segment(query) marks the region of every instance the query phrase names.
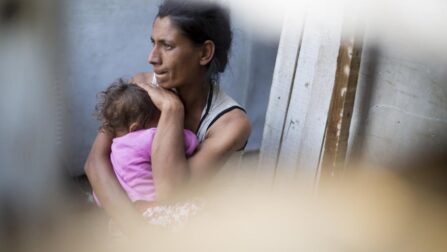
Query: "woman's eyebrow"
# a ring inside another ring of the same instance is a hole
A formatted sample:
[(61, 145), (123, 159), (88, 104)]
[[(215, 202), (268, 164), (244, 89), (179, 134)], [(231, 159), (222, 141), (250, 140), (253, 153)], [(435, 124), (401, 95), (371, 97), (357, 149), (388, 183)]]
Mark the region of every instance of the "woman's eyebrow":
[(161, 39), (155, 40), (155, 39), (151, 37), (151, 42), (155, 43), (155, 42), (163, 44), (174, 44), (174, 41), (166, 39)]

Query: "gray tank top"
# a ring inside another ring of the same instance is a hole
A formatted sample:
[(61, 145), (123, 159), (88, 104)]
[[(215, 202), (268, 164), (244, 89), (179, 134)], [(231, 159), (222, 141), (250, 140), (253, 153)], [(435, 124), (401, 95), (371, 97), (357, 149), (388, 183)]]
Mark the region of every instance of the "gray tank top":
[(210, 86), (210, 90), (208, 96), (207, 104), (202, 113), (201, 118), (197, 132), (196, 132), (199, 142), (202, 142), (205, 138), (206, 134), (208, 130), (213, 124), (217, 120), (226, 113), (234, 109), (239, 109), (245, 112), (243, 108), (220, 88), (218, 84), (215, 83)]

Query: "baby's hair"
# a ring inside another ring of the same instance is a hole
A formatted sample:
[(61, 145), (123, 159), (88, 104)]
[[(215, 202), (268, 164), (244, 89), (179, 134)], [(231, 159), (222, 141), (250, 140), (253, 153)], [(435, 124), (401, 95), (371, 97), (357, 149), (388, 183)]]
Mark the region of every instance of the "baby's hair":
[(113, 83), (104, 91), (98, 94), (99, 101), (96, 106), (96, 115), (101, 124), (101, 129), (114, 135), (116, 135), (118, 130), (128, 130), (131, 124), (136, 122), (143, 128), (148, 120), (152, 120), (159, 115), (159, 110), (155, 107), (146, 91), (143, 89), (122, 79), (120, 79)]

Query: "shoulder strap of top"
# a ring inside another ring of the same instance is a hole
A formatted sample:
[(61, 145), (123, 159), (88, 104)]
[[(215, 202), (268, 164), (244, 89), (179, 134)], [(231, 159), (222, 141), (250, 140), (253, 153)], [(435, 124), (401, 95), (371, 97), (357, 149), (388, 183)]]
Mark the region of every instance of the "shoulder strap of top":
[(220, 89), (219, 85), (215, 83), (211, 85), (210, 90), (208, 97), (207, 105), (202, 113), (201, 121), (200, 121), (198, 129), (196, 133), (198, 137), (199, 142), (202, 142), (205, 138), (207, 132), (210, 127), (222, 116), (230, 111), (234, 109), (240, 109), (246, 111), (235, 101), (222, 90)]

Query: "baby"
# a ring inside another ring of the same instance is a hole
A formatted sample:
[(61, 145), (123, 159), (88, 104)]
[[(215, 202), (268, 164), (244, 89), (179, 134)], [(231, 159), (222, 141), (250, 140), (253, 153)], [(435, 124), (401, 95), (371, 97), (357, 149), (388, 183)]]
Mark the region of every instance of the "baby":
[[(99, 94), (100, 100), (96, 107), (96, 114), (101, 124), (101, 129), (107, 132), (113, 136), (110, 158), (114, 171), (119, 182), (127, 194), (129, 198), (140, 212), (144, 212), (156, 198), (156, 193), (151, 165), (151, 148), (157, 125), (160, 113), (158, 109), (155, 107), (146, 91), (137, 86), (120, 79), (105, 90)], [(187, 155), (192, 155), (198, 144), (197, 136), (192, 132), (188, 130), (184, 130), (185, 151)], [(101, 205), (94, 193), (93, 195), (98, 205)]]

